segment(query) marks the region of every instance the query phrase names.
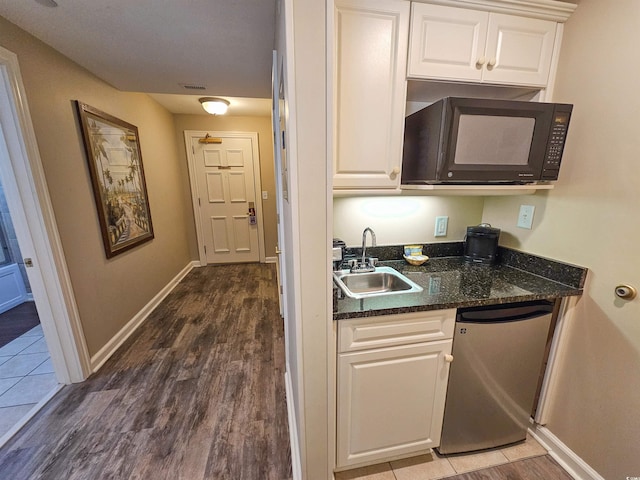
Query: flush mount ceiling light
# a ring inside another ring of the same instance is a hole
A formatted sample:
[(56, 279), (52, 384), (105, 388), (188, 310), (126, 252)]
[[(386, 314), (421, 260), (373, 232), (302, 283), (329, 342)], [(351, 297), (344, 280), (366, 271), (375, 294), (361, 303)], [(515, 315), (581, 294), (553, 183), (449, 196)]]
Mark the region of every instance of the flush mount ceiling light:
[(229, 105), (228, 101), (220, 98), (212, 97), (204, 97), (199, 99), (202, 106), (207, 113), (214, 115), (221, 115), (225, 114)]

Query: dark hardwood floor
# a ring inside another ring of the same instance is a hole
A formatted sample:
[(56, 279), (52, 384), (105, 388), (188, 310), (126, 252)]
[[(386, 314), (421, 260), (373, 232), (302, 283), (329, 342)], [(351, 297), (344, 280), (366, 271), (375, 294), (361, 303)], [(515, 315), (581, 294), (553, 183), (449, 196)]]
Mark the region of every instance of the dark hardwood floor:
[(280, 480), (292, 478), (284, 387), (284, 351), (282, 322), (279, 316), (274, 266), (253, 264), (196, 268), (184, 279), (108, 362), (85, 382), (66, 387), (0, 451), (0, 478), (21, 480), (34, 479), (68, 480), (75, 479), (153, 479)]

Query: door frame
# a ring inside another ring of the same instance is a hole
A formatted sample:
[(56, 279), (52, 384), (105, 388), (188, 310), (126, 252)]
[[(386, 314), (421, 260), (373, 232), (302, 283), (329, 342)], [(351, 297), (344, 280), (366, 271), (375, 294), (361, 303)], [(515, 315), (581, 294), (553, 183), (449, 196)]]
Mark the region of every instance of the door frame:
[(285, 305), (287, 305), (287, 291), (286, 268), (285, 261), (287, 248), (286, 244), (283, 217), (284, 203), (282, 169), (282, 151), (284, 147), (282, 140), (281, 127), (282, 115), (285, 113), (281, 111), (280, 104), (281, 100), (280, 93), (281, 85), (283, 89), (282, 76), (283, 68), (278, 61), (278, 52), (274, 49), (272, 60), (272, 122), (274, 157), (274, 170), (276, 197), (277, 231), (277, 236), (278, 242), (276, 250), (276, 257), (279, 303), (279, 308), (280, 314), (284, 321), (285, 337), (288, 338), (287, 325), (287, 317)]
[(191, 148), (193, 140), (203, 138), (207, 135), (219, 138), (249, 138), (252, 142), (252, 148), (254, 177), (255, 203), (258, 232), (259, 262), (264, 264), (266, 260), (262, 204), (259, 149), (257, 132), (223, 131), (203, 131), (185, 130), (184, 133), (186, 154), (187, 154), (192, 206), (194, 217), (198, 247), (200, 267), (208, 264), (204, 247), (204, 240), (203, 229), (200, 215), (199, 198), (197, 187), (196, 169), (195, 165), (194, 150)]
[(90, 359), (60, 238), (48, 190), (20, 71), (17, 55), (0, 46), (0, 172), (3, 179), (7, 201), (22, 254), (26, 258), (32, 258), (34, 266), (26, 269), (56, 376), (59, 382), (66, 384), (84, 381), (91, 372)]

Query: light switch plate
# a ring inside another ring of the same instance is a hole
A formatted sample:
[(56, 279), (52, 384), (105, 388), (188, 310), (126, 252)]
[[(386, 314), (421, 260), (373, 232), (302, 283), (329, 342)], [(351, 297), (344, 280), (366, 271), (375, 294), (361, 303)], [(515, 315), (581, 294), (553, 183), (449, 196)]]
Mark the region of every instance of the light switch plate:
[(518, 217), (517, 226), (518, 227), (527, 229), (531, 229), (532, 227), (533, 218), (535, 210), (535, 206), (529, 205), (521, 205)]
[(439, 237), (446, 236), (447, 232), (448, 222), (448, 216), (438, 216), (435, 220), (434, 237)]
[(268, 200), (268, 191), (262, 191), (262, 199), (266, 200), (267, 198)]

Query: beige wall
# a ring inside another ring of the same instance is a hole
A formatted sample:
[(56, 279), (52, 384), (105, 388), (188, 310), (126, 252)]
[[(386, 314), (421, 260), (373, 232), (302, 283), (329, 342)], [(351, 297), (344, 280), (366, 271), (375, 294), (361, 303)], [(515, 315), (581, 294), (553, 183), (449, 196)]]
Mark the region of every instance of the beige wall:
[[(268, 199), (262, 200), (265, 250), (267, 257), (274, 257), (277, 243), (277, 227), (272, 132), (271, 117), (215, 116), (205, 115), (174, 115), (177, 142), (179, 146), (179, 156), (183, 165), (187, 166), (187, 160), (184, 139), (184, 130), (257, 132), (258, 136), (260, 163), (260, 178), (262, 191), (268, 191)], [(195, 227), (190, 230), (189, 244), (191, 257), (197, 260), (198, 254)], [(191, 224), (193, 224), (193, 215), (192, 210), (189, 215)], [(187, 202), (191, 203), (190, 192)]]
[[(377, 197), (354, 197), (334, 198), (333, 203), (333, 236), (344, 240), (348, 246), (361, 246), (363, 229), (369, 226), (375, 231), (378, 245), (399, 245), (415, 243), (425, 243), (463, 241), (466, 234), (466, 226), (480, 224), (482, 217), (484, 197), (460, 196), (404, 196), (390, 197), (381, 196)], [(435, 219), (439, 216), (449, 216), (447, 235), (442, 237), (434, 237)]]
[[(640, 298), (627, 302), (615, 298), (613, 287), (626, 281), (640, 288), (640, 258), (638, 253), (640, 192), (640, 96), (637, 91), (640, 72), (637, 50), (640, 40), (640, 3), (634, 0), (608, 2), (581, 0), (577, 9), (566, 25), (554, 100), (575, 104), (560, 178), (555, 189), (547, 194), (525, 197), (486, 199), (483, 219), (509, 233), (500, 242), (517, 248), (585, 266), (590, 269), (586, 291), (580, 302), (569, 335), (569, 347), (548, 425), (550, 430), (607, 480), (639, 475), (640, 411)], [(534, 226), (531, 231), (515, 228), (518, 207), (521, 203), (536, 205)]]
[[(116, 90), (30, 35), (0, 17), (0, 45), (17, 54), (51, 199), (89, 351), (93, 356), (179, 272), (189, 263), (188, 234), (193, 226), (185, 221), (190, 207), (185, 201), (188, 178), (185, 165), (178, 159), (173, 118), (167, 111), (145, 94), (127, 93)], [(138, 127), (155, 237), (152, 241), (108, 260), (105, 256), (87, 164), (73, 100), (79, 100), (133, 124)]]

